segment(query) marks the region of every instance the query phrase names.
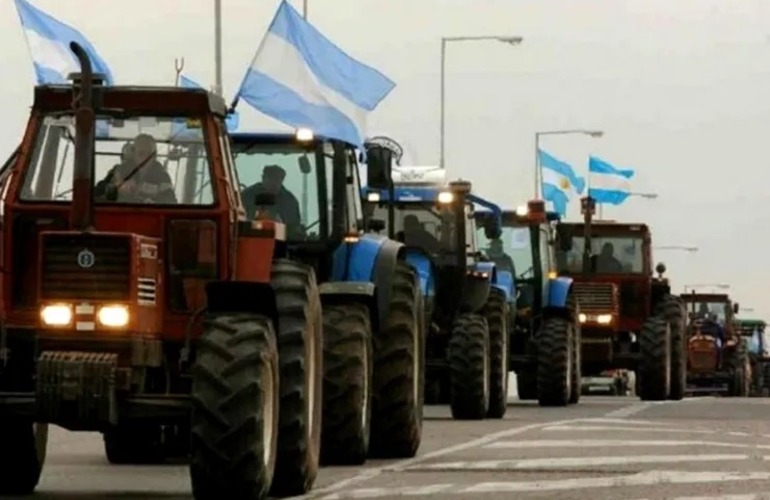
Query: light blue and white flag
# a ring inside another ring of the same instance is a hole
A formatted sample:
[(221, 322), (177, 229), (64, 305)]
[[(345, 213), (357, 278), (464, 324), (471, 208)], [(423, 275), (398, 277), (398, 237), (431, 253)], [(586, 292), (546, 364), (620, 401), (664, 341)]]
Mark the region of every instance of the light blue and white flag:
[(396, 84), (378, 71), (350, 57), (305, 20), (288, 2), (284, 0), (280, 5), (236, 95), (236, 99), (242, 99), (261, 112), (293, 127), (312, 129), (316, 134), (345, 141), (361, 147), (364, 143), (366, 118), (389, 93)]
[(105, 78), (105, 84), (112, 85), (114, 81), (111, 70), (92, 45), (80, 32), (45, 13), (32, 5), (26, 0), (15, 0), (16, 6), (33, 61), (38, 85), (49, 84), (66, 83), (68, 74), (80, 72), (81, 69), (75, 56), (69, 46), (71, 42), (76, 42), (82, 46), (88, 54), (92, 63), (94, 72), (103, 74)]
[[(238, 112), (234, 111), (228, 114), (225, 121), (227, 129), (230, 132), (237, 130), (239, 123), (239, 117)], [(193, 80), (183, 75), (180, 75), (180, 87), (186, 88), (190, 88), (203, 89), (203, 87)]]
[(589, 196), (595, 199), (598, 204), (605, 204), (618, 205), (623, 203), (630, 195), (631, 189), (630, 179), (635, 175), (635, 171), (631, 169), (619, 169), (610, 164), (605, 161), (593, 156), (589, 156)]
[(544, 200), (552, 203), (555, 211), (563, 217), (566, 216), (567, 207), (573, 193), (582, 194), (585, 186), (585, 179), (577, 175), (572, 167), (568, 164), (541, 150), (538, 150), (538, 158), (540, 167), (542, 184), (542, 195)]

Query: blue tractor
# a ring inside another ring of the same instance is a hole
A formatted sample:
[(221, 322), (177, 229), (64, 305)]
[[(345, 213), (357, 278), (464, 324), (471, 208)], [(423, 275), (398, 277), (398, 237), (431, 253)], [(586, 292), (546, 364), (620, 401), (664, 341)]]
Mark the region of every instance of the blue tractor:
[[(381, 161), (374, 152), (381, 146), (369, 143), (367, 167), (369, 184), (363, 193), (366, 211), (373, 231), (387, 230), (390, 236), (406, 244), (406, 259), (419, 271), (421, 288), (425, 299), (425, 321), (429, 326), (426, 347), (426, 396), (431, 403), (450, 404), (453, 417), (459, 419), (503, 418), (507, 407), (508, 357), (508, 318), (511, 313), (513, 282), (511, 273), (499, 272), (493, 263), (482, 260), (475, 244), (476, 238), (473, 212), (475, 203), (494, 207), (471, 194), (471, 184), (463, 180), (446, 184), (442, 170), (416, 169), (401, 172), (391, 162)], [(393, 171), (388, 190), (376, 187), (373, 179), (383, 180), (382, 171)], [(490, 228), (490, 235), (494, 236), (495, 228)]]
[[(248, 220), (266, 216), (278, 218), (286, 225), (286, 255), (312, 269), (319, 282), (322, 317), (322, 343), (304, 346), (304, 350), (318, 349), (315, 367), (302, 366), (303, 332), (299, 322), (281, 321), (278, 336), (295, 337), (297, 341), (279, 355), (294, 360), (281, 375), (280, 433), (295, 435), (296, 439), (287, 441), (284, 458), (295, 461), (298, 467), (314, 467), (309, 461), (320, 455), (321, 465), (361, 464), (369, 456), (381, 458), (401, 458), (414, 456), (421, 442), (424, 368), (424, 334), (420, 320), (422, 299), (417, 273), (408, 261), (405, 245), (379, 235), (365, 234), (356, 148), (349, 144), (313, 135), (312, 131), (300, 129), (296, 134), (231, 133), (231, 146), (235, 160), (233, 179), (238, 179)], [(278, 307), (302, 313), (302, 305), (290, 294), (278, 299)], [(293, 408), (306, 403), (306, 411), (300, 415)]]
[(543, 200), (535, 200), (515, 210), (505, 210), (502, 214), (502, 230), (499, 238), (488, 238), (483, 228), (496, 224), (497, 215), (490, 211), (480, 211), (475, 214), (479, 229), (478, 236), (486, 250), (486, 257), (496, 263), (513, 261), (517, 295), (517, 313), (511, 322), (510, 369), (516, 373), (518, 395), (521, 400), (538, 400), (541, 406), (561, 406), (578, 403), (581, 391), (581, 364), (580, 355), (581, 335), (578, 304), (573, 293), (571, 278), (556, 275), (555, 247), (566, 241), (559, 237), (559, 214), (546, 211)]

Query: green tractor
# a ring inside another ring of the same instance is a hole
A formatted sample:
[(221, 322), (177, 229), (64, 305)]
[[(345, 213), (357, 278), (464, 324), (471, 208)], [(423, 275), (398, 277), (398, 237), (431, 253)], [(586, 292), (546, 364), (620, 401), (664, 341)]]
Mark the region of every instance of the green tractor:
[(770, 347), (768, 344), (768, 340), (765, 335), (766, 321), (759, 319), (736, 319), (735, 321), (737, 330), (748, 347), (749, 357), (751, 365), (752, 377), (750, 388), (750, 396), (757, 397), (765, 397), (770, 396)]

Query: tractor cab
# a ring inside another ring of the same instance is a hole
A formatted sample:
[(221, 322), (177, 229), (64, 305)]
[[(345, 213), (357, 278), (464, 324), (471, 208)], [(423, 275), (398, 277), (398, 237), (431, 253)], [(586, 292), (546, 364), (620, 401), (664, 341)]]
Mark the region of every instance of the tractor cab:
[(697, 331), (706, 333), (719, 328), (725, 338), (721, 340), (736, 338), (739, 333), (735, 317), (739, 310), (739, 303), (733, 303), (728, 294), (704, 293), (698, 293), (694, 291), (680, 295), (687, 309), (688, 320), (688, 329), (692, 335)]

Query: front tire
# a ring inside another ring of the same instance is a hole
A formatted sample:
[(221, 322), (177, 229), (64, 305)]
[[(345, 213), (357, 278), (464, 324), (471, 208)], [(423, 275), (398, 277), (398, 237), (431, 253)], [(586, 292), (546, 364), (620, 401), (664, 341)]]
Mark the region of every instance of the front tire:
[(666, 294), (660, 306), (659, 315), (665, 318), (669, 325), (670, 330), (671, 342), (670, 387), (668, 400), (682, 400), (686, 392), (687, 364), (687, 359), (685, 325), (686, 310), (681, 298)]
[(639, 338), (640, 354), (638, 379), (639, 387), (639, 396), (642, 401), (661, 401), (666, 399), (670, 391), (671, 339), (669, 323), (663, 318), (658, 316), (651, 316), (643, 323)]
[(191, 450), (190, 472), (194, 499), (199, 500), (217, 500), (221, 498), (237, 498), (247, 500), (256, 500), (266, 498), (272, 481), (277, 451), (279, 397), (278, 392), (279, 375), (277, 346), (271, 321), (264, 316), (245, 313), (237, 314), (210, 314), (204, 321), (204, 331), (197, 344), (196, 359), (192, 377)]
[(45, 460), (48, 437), (48, 424), (39, 424), (27, 421), (7, 420), (0, 425), (0, 495), (6, 496), (19, 495), (29, 495), (33, 493), (38, 484)]
[(538, 401), (541, 406), (565, 406), (570, 402), (572, 378), (571, 369), (573, 365), (572, 352), (573, 343), (572, 326), (571, 322), (564, 318), (552, 316), (545, 319), (542, 324), (538, 345)]
[(454, 322), (449, 343), (449, 362), (451, 393), (450, 407), (453, 418), (457, 420), (483, 420), (487, 414), (489, 406), (489, 338), (487, 320), (479, 314), (467, 313), (459, 316)]
[(420, 291), (418, 277), (413, 268), (405, 262), (397, 261), (393, 277), (390, 300), (389, 314), (385, 328), (374, 335), (374, 367), (370, 457), (383, 458), (409, 458), (415, 456), (420, 445), (422, 436), (425, 372), (423, 300)]
[(274, 261), (271, 276), (272, 285), (275, 292), (278, 314), (278, 339), (281, 399), (280, 404), (278, 451), (271, 495), (278, 497), (302, 495), (310, 490), (318, 474), (322, 423), (323, 351), (322, 310), (314, 270), (308, 266), (290, 260), (281, 259)]
[(482, 313), (487, 319), (489, 331), (489, 356), (490, 360), (489, 405), (487, 417), (493, 419), (503, 419), (507, 409), (508, 385), (508, 314), (505, 294), (499, 288), (491, 287), (488, 301)]
[(321, 440), (321, 464), (326, 465), (359, 465), (365, 462), (369, 448), (372, 394), (371, 389), (373, 372), (370, 312), (367, 306), (357, 303), (327, 305), (323, 307), (324, 329), (324, 373), (322, 433)]

